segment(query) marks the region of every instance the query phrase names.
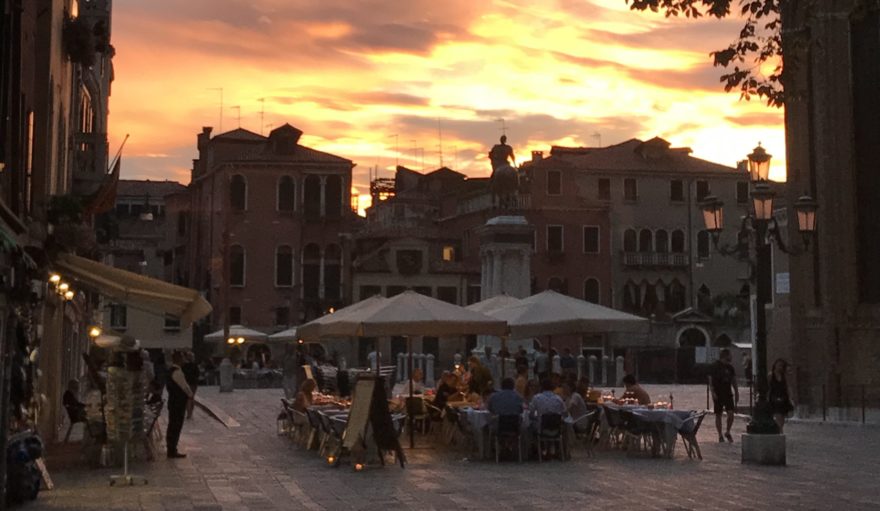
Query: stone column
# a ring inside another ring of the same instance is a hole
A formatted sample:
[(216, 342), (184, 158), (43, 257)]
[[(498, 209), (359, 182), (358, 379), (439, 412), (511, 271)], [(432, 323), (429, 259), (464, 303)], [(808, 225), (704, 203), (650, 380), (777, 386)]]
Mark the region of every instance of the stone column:
[(323, 300), (325, 296), (325, 287), (324, 289), (325, 281), (325, 261), (324, 250), (323, 246), (320, 250), (319, 276), (319, 282), (318, 297)]

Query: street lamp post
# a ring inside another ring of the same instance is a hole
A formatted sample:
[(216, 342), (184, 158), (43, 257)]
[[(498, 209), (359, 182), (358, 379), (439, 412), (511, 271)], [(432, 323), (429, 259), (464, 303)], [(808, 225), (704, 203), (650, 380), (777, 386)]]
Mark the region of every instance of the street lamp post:
[(706, 229), (711, 233), (715, 248), (723, 255), (734, 255), (743, 260), (749, 260), (750, 243), (754, 243), (753, 282), (756, 286), (756, 300), (755, 335), (757, 399), (753, 416), (747, 428), (749, 433), (764, 434), (774, 434), (780, 432), (772, 416), (772, 408), (768, 399), (766, 305), (770, 302), (772, 270), (771, 263), (772, 249), (771, 238), (784, 253), (796, 255), (808, 249), (810, 240), (816, 229), (815, 213), (818, 207), (816, 201), (806, 194), (800, 197), (793, 206), (797, 215), (798, 229), (803, 238), (804, 250), (798, 250), (787, 247), (779, 232), (778, 224), (773, 214), (773, 202), (775, 194), (767, 182), (771, 156), (759, 145), (748, 157), (748, 166), (752, 188), (753, 211), (743, 219), (736, 244), (732, 246), (719, 246), (720, 235), (723, 230), (723, 202), (715, 196), (708, 196), (701, 203)]

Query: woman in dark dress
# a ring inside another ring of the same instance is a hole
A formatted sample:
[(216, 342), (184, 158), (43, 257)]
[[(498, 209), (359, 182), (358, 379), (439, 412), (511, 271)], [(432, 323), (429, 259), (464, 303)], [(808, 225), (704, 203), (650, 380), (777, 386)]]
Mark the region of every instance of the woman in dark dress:
[(788, 368), (788, 364), (785, 360), (780, 358), (774, 362), (769, 378), (769, 389), (768, 398), (773, 411), (774, 419), (779, 427), (780, 433), (783, 433), (785, 418), (794, 409), (790, 396), (789, 388), (786, 377), (786, 373)]

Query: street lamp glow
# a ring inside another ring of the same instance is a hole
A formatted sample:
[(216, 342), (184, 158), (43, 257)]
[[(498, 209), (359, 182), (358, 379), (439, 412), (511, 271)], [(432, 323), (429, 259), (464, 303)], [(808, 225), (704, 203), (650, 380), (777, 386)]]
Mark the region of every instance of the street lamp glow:
[(766, 181), (769, 176), (770, 162), (772, 155), (768, 154), (760, 144), (748, 156), (748, 167), (751, 180), (754, 182)]
[(102, 331), (102, 329), (98, 326), (92, 326), (89, 331), (89, 336), (93, 338), (95, 338), (101, 335)]
[(62, 294), (68, 291), (69, 289), (69, 284), (62, 282), (58, 287), (59, 290)]
[(239, 337), (235, 340), (237, 344), (243, 344), (245, 342), (245, 338), (243, 337)]
[(57, 285), (61, 280), (61, 276), (58, 274), (51, 274), (49, 278), (49, 282)]
[(73, 291), (68, 290), (63, 295), (66, 300), (71, 300), (73, 299), (75, 295)]
[(804, 194), (793, 204), (797, 215), (799, 232), (803, 234), (811, 234), (816, 232), (816, 211), (818, 208), (818, 204), (811, 196)]
[(231, 345), (234, 344), (235, 344), (235, 339), (234, 337), (230, 337), (227, 339), (227, 343)]
[(766, 182), (760, 182), (756, 184), (752, 194), (752, 199), (754, 204), (755, 216), (756, 220), (769, 221), (773, 216), (773, 202), (775, 194)]

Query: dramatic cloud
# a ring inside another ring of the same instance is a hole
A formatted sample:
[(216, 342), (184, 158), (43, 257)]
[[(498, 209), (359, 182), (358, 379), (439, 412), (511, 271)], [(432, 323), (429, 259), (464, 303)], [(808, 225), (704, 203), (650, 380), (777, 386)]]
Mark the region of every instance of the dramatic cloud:
[(363, 191), (371, 174), (389, 175), (396, 162), (415, 168), (433, 168), (442, 163), (477, 177), (489, 172), (485, 154), (504, 129), (521, 161), (533, 150), (548, 150), (551, 144), (590, 146), (617, 143), (633, 137), (663, 136), (676, 145), (692, 147), (696, 156), (732, 166), (760, 140), (774, 156), (774, 174), (780, 178), (785, 162), (781, 112), (724, 92), (708, 53), (726, 46), (738, 33), (740, 21), (666, 19), (660, 15), (630, 12), (624, 0), (446, 0), (357, 0), (221, 0), (155, 1), (115, 0), (112, 41), (117, 50), (111, 110), (111, 141), (116, 145), (130, 132), (124, 160), (124, 177), (186, 180), (195, 152), (195, 136), (203, 126), (213, 126), (217, 133), (241, 126), (260, 134), (287, 121), (305, 131), (302, 143), (355, 160), (355, 184)]

